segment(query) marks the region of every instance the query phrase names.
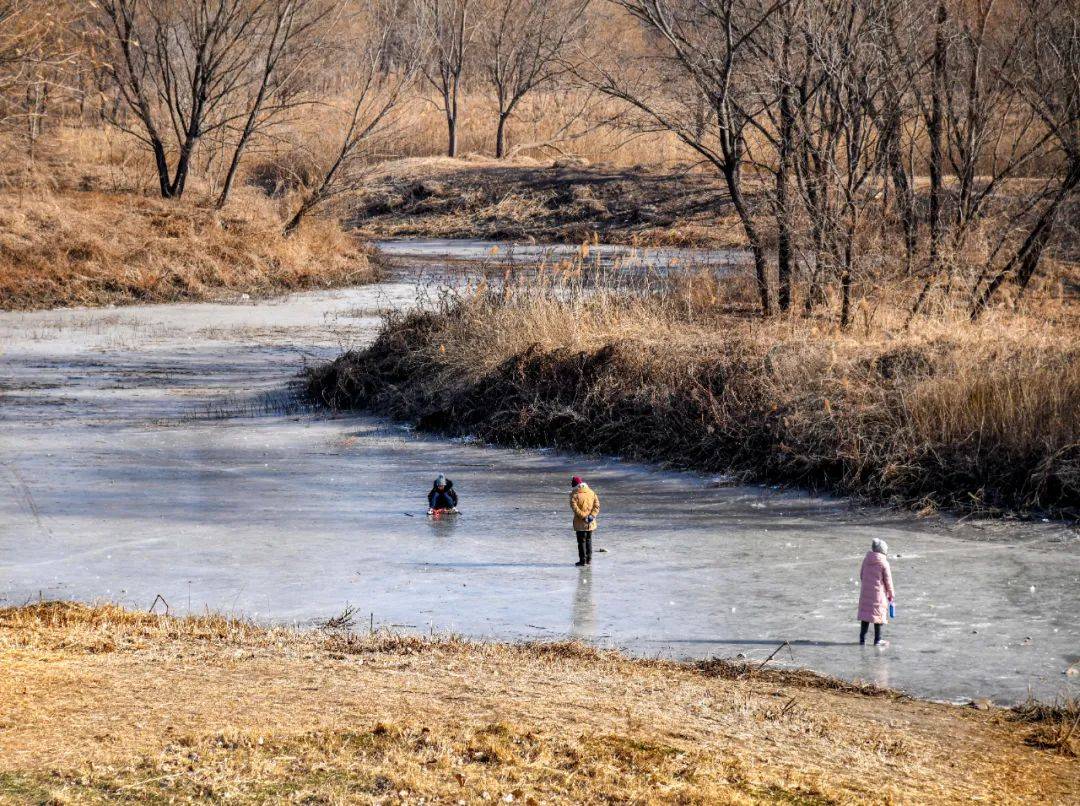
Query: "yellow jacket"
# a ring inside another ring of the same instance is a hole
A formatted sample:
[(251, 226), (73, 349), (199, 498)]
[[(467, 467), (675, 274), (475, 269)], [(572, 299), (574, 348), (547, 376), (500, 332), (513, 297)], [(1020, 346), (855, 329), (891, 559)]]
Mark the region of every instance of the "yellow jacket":
[[(598, 496), (586, 484), (582, 483), (573, 490), (570, 495), (570, 505), (574, 514), (573, 527), (575, 531), (592, 531), (596, 529), (596, 522), (595, 517), (600, 513), (600, 504)], [(592, 515), (594, 519), (591, 523), (585, 519)]]

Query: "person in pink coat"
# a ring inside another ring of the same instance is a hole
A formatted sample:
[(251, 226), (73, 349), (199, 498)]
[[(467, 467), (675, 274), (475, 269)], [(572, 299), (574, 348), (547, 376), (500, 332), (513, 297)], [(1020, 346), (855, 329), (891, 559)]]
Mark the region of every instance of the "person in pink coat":
[(861, 585), (858, 612), (858, 617), (861, 622), (860, 637), (860, 644), (865, 644), (869, 624), (874, 623), (874, 646), (882, 646), (886, 644), (881, 635), (882, 625), (887, 622), (888, 604), (893, 601), (894, 595), (891, 572), (887, 557), (887, 544), (879, 538), (874, 538), (870, 550), (866, 555), (862, 563), (860, 574)]

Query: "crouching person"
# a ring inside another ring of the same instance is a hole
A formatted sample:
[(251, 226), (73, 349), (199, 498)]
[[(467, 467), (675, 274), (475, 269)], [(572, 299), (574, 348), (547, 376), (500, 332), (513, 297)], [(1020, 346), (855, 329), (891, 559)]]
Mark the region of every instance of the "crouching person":
[(453, 487), (453, 482), (447, 479), (445, 475), (440, 474), (435, 480), (432, 488), (428, 495), (428, 515), (442, 510), (455, 511), (458, 505), (458, 496)]

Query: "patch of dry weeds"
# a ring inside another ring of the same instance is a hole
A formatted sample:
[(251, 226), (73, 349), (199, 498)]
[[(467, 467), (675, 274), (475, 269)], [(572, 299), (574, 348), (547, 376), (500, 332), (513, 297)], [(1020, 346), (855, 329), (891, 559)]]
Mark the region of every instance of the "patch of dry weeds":
[(218, 213), (189, 200), (164, 201), (137, 193), (103, 193), (65, 189), (56, 191), (18, 190), (0, 193), (0, 309), (28, 309), (67, 306), (193, 301), (267, 295), (295, 290), (372, 282), (378, 274), (367, 253), (333, 221), (310, 221), (291, 239), (281, 235), (282, 224), (271, 202), (249, 189), (228, 210)]
[(0, 801), (11, 803), (199, 802), (546, 803), (654, 802), (715, 803), (958, 802), (978, 798), (1004, 802), (1068, 802), (1080, 796), (1077, 760), (1027, 742), (1030, 725), (1003, 711), (988, 712), (810, 685), (796, 677), (704, 673), (704, 669), (670, 662), (640, 661), (574, 644), (476, 644), (463, 639), (269, 629), (215, 616), (176, 618), (70, 604), (48, 603), (0, 612), (0, 702)]

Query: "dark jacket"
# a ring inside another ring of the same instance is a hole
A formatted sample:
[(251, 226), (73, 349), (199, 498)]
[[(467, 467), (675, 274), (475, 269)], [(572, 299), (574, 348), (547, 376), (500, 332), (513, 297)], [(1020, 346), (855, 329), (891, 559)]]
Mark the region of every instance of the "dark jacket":
[(429, 508), (434, 509), (450, 509), (456, 507), (458, 503), (458, 497), (456, 492), (453, 488), (453, 482), (447, 478), (446, 486), (443, 491), (439, 491), (434, 485), (428, 495), (428, 500)]

